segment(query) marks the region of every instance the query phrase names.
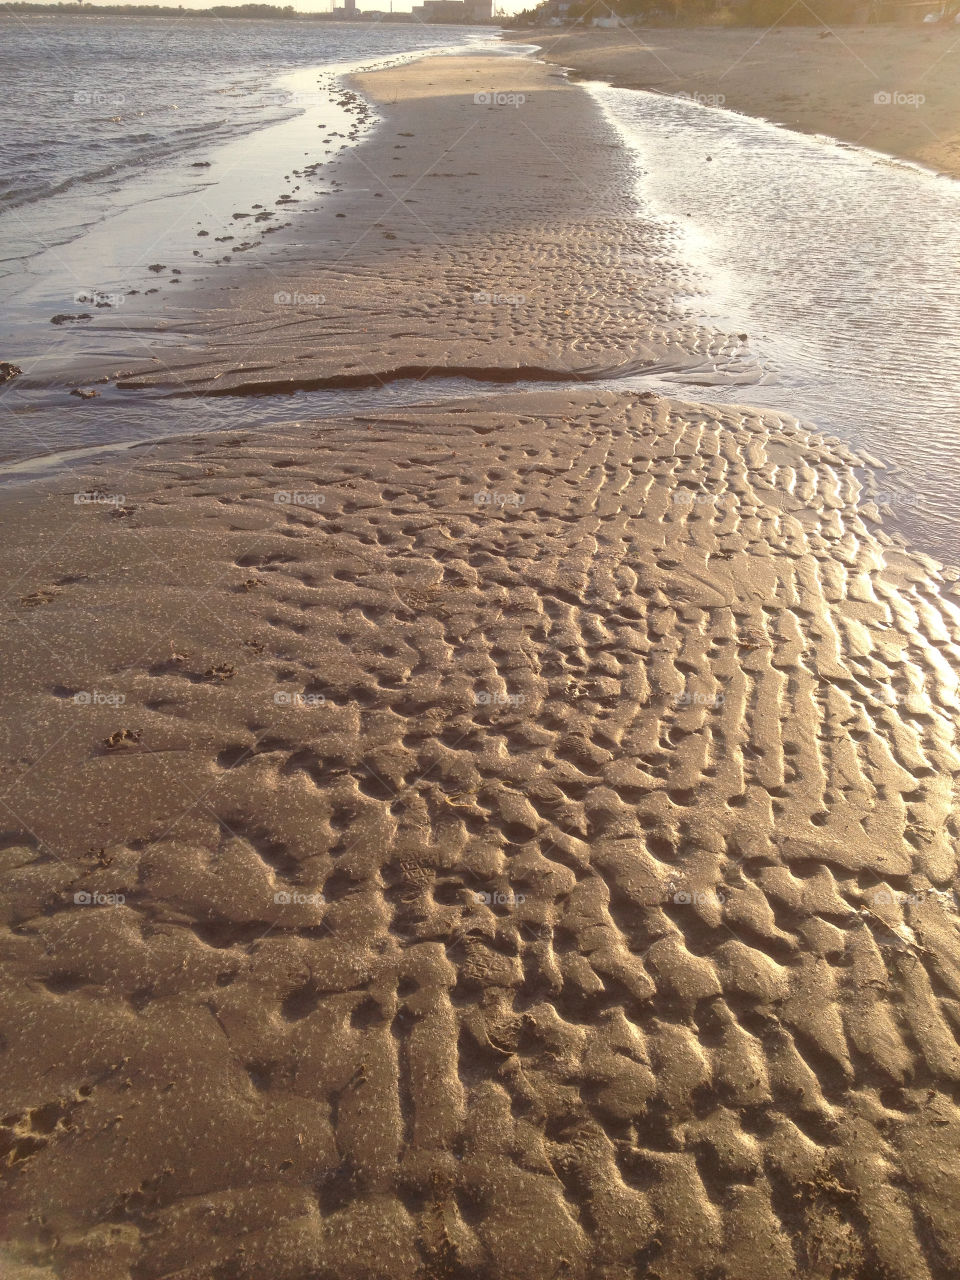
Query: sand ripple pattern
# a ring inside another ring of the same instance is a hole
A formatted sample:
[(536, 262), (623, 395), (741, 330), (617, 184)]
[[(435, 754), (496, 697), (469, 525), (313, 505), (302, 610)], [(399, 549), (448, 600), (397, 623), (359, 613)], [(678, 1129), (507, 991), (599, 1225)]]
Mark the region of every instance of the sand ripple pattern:
[[(17, 655), (3, 674), (3, 1080), (9, 1264), (71, 1280), (366, 1280), (373, 1277), (673, 1278), (948, 1277), (960, 1271), (960, 1004), (955, 813), (960, 599), (933, 562), (897, 548), (858, 513), (851, 454), (781, 418), (646, 397), (547, 392), (504, 397), (495, 413), (474, 402), (161, 446), (123, 477), (124, 515), (90, 503), (78, 516), (61, 481), (18, 524), (4, 568), (6, 651)], [(122, 693), (124, 704), (76, 706), (77, 690)], [(124, 895), (123, 905), (76, 905), (75, 892)]]
[[(308, 228), (279, 229), (243, 281), (177, 291), (176, 308), (164, 314), (164, 334), (146, 367), (141, 357), (118, 381), (123, 389), (153, 387), (204, 394), (257, 394), (354, 385), (376, 386), (403, 377), (467, 376), (497, 382), (549, 373), (553, 381), (633, 373), (695, 370), (708, 380), (757, 381), (757, 362), (743, 338), (704, 326), (690, 308), (691, 271), (684, 269), (677, 232), (639, 207), (637, 194), (638, 162), (594, 100), (536, 62), (476, 56), (427, 60), (415, 67), (358, 78), (361, 92), (379, 97), (389, 118), (359, 150), (329, 163), (330, 190), (310, 212)], [(517, 108), (477, 104), (473, 92), (492, 85), (525, 98)], [(431, 97), (422, 79), (453, 75), (457, 84)], [(152, 344), (149, 324), (142, 332), (144, 349)]]

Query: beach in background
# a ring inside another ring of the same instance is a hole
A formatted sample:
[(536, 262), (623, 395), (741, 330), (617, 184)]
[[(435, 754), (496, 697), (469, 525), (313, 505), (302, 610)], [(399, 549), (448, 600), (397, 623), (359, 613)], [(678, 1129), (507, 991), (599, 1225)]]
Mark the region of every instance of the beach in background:
[[(124, 17), (19, 17), (0, 14), (0, 64), (8, 125), (0, 144), (0, 354), (24, 370), (11, 395), (0, 398), (6, 456), (38, 453), (47, 437), (30, 404), (20, 433), (13, 413), (21, 389), (41, 386), (68, 393), (84, 378), (116, 376), (118, 366), (144, 358), (147, 346), (162, 352), (183, 309), (177, 295), (199, 280), (241, 274), (255, 251), (338, 185), (327, 166), (363, 136), (373, 122), (368, 108), (344, 87), (350, 71), (406, 61), (423, 50), (496, 44), (492, 28), (447, 28), (417, 24), (375, 24)], [(71, 403), (62, 396), (49, 402), (62, 423)], [(69, 434), (56, 443), (79, 443)]]
[[(635, 69), (677, 56), (677, 80), (657, 93), (585, 83), (605, 119), (606, 171), (583, 181), (568, 125), (541, 141), (564, 155), (572, 184), (523, 173), (525, 252), (498, 230), (500, 182), (470, 183), (522, 142), (531, 111), (515, 106), (501, 114), (505, 127), (478, 132), (479, 104), (458, 106), (440, 142), (463, 156), (482, 139), (488, 150), (463, 171), (432, 162), (434, 140), (377, 127), (378, 108), (347, 84), (348, 70), (410, 59), (425, 43), (523, 58), (529, 47), (498, 43), (491, 29), (226, 22), (204, 21), (92, 20), (94, 50), (81, 39), (85, 18), (14, 30), (22, 49), (13, 98), (30, 126), (6, 139), (11, 173), (20, 175), (0, 219), (8, 242), (0, 355), (23, 372), (0, 389), (0, 480), (15, 482), (65, 454), (244, 422), (243, 394), (256, 391), (258, 421), (277, 424), (299, 416), (462, 395), (473, 383), (495, 396), (504, 377), (531, 386), (582, 379), (609, 387), (764, 406), (802, 418), (883, 462), (882, 472), (862, 475), (890, 529), (950, 563), (960, 537), (954, 370), (960, 353), (960, 275), (952, 232), (960, 216), (960, 184), (879, 152), (797, 132), (729, 110), (716, 83), (774, 47), (811, 49), (813, 31), (754, 32), (755, 50), (743, 32), (715, 33), (712, 99), (689, 69), (688, 32), (618, 33), (627, 44), (611, 62), (610, 33), (536, 35), (546, 57), (560, 59), (571, 39), (595, 58), (596, 73), (623, 80), (628, 51)], [(551, 280), (535, 227), (537, 217), (580, 239), (595, 200), (603, 206), (615, 172), (620, 214), (644, 245), (612, 274), (602, 251), (589, 254), (591, 279)], [(849, 97), (863, 89), (864, 61), (833, 39), (817, 39), (819, 78), (810, 93), (842, 137)], [(925, 49), (931, 91), (954, 62), (940, 31), (901, 33), (914, 62)], [(931, 107), (864, 105), (879, 130), (866, 141), (888, 145), (883, 122), (911, 118), (929, 137)], [(142, 73), (158, 41), (173, 54), (192, 44), (170, 87)], [(439, 191), (451, 183), (463, 196), (459, 221), (423, 216)], [(55, 132), (66, 178), (57, 187), (38, 161)], [(51, 27), (61, 33), (30, 98), (26, 82)], [(868, 32), (874, 57), (897, 33)], [(491, 348), (514, 347), (506, 375)], [(481, 242), (492, 245), (489, 261), (469, 266)], [(540, 94), (560, 88), (560, 68), (545, 78)], [(844, 58), (856, 71), (849, 84), (840, 76)], [(595, 289), (609, 294), (595, 314)]]
[(542, 58), (570, 69), (578, 77), (682, 97), (710, 106), (718, 106), (924, 164), (960, 178), (960, 78), (957, 74), (959, 27), (947, 18), (938, 23), (830, 27), (808, 9), (809, 22), (800, 26), (787, 25), (786, 17), (763, 27), (666, 27), (602, 30), (525, 29), (510, 33), (510, 38), (538, 44)]

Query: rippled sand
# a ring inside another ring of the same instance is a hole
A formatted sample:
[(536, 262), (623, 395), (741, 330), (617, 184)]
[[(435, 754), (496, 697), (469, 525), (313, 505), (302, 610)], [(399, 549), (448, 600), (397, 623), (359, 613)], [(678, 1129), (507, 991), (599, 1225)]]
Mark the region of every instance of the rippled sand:
[[(242, 287), (220, 287), (214, 277), (198, 292), (182, 290), (168, 323), (185, 341), (158, 348), (152, 369), (138, 368), (120, 380), (120, 387), (159, 387), (208, 395), (382, 384), (395, 378), (466, 375), (497, 382), (528, 378), (574, 380), (646, 369), (717, 368), (742, 354), (739, 338), (699, 327), (673, 297), (683, 269), (670, 252), (674, 236), (663, 223), (640, 216), (633, 188), (636, 161), (598, 105), (544, 65), (524, 59), (476, 55), (432, 60), (356, 78), (357, 86), (389, 114), (369, 143), (330, 166), (338, 187), (303, 227), (275, 235), (260, 270), (248, 274)], [(518, 105), (476, 103), (474, 93), (522, 98)]]
[(938, 562), (895, 545), (860, 499), (856, 455), (781, 415), (574, 386), (292, 424), (244, 429), (142, 446), (118, 463), (65, 472), (3, 499), (2, 724), (0, 1135), (6, 1159), (2, 1271), (17, 1280), (477, 1280), (945, 1278), (960, 1270), (957, 827), (960, 594)]
[(19, 1030), (4, 1061), (4, 1133), (8, 1154), (7, 1257), (56, 1264), (65, 1277), (629, 1276), (945, 1276), (960, 1263), (955, 1196), (958, 1162), (956, 736), (960, 601), (932, 563), (886, 545), (859, 518), (848, 457), (787, 423), (669, 401), (574, 392), (507, 396), (496, 410), (476, 403), (167, 444), (122, 472), (97, 472), (100, 500), (75, 507), (70, 489), (93, 490), (93, 476), (50, 485), (8, 534), (2, 707), (5, 724), (5, 1026)]

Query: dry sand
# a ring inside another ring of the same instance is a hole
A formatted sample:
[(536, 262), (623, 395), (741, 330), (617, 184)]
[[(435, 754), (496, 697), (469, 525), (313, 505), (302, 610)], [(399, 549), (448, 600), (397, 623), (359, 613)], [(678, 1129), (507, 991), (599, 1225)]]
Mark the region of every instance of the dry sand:
[[(946, 1280), (960, 1272), (960, 956), (956, 878), (960, 600), (951, 574), (892, 543), (858, 501), (853, 454), (772, 415), (572, 388), (170, 441), (3, 496), (1, 944), (2, 1280), (827, 1280)], [(484, 190), (503, 176), (460, 174), (465, 243), (499, 244)], [(520, 216), (502, 204), (500, 263), (519, 273)], [(443, 359), (439, 320), (412, 306), (402, 322), (434, 335), (425, 357)], [(492, 225), (470, 240), (470, 190)], [(485, 343), (487, 364), (510, 365), (506, 337)], [(529, 210), (530, 259), (546, 264)], [(557, 116), (584, 93), (558, 89)]]
[[(815, 27), (644, 29), (566, 33), (553, 30), (517, 32), (512, 38), (541, 45), (541, 58), (573, 69), (579, 77), (671, 94), (722, 95), (727, 108), (917, 161), (960, 177), (960, 28), (947, 23), (937, 26), (855, 27), (819, 28)], [(876, 93), (923, 95), (923, 104), (874, 102)]]

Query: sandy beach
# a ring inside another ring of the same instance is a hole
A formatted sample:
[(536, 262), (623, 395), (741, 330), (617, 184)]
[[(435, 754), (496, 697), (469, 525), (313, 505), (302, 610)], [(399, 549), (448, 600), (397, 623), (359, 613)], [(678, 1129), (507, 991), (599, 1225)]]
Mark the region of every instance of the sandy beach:
[(692, 96), (708, 105), (716, 105), (918, 162), (956, 177), (960, 175), (960, 93), (958, 27), (947, 23), (933, 26), (873, 26), (737, 28), (646, 28), (576, 32), (553, 29), (515, 32), (510, 38), (540, 45), (540, 57), (570, 69), (580, 78), (606, 81), (619, 86)]
[(679, 264), (657, 262), (665, 237), (663, 225), (638, 216), (632, 189), (633, 162), (612, 126), (589, 96), (544, 64), (519, 58), (474, 55), (429, 60), (353, 79), (390, 120), (365, 145), (329, 166), (336, 188), (308, 221), (271, 236), (261, 270), (249, 272), (241, 285), (209, 275), (198, 289), (177, 289), (176, 308), (165, 312), (165, 325), (182, 343), (157, 348), (151, 362), (119, 373), (119, 386), (183, 390), (208, 396), (386, 384), (398, 379), (464, 375), (501, 381), (544, 378), (558, 381), (658, 367), (712, 368), (740, 351), (739, 338), (695, 327), (671, 296)]
[[(412, 1280), (946, 1280), (960, 1272), (960, 908), (956, 895), (960, 599), (955, 572), (889, 538), (861, 480), (871, 468), (850, 449), (778, 414), (589, 388), (582, 375), (629, 361), (723, 362), (737, 340), (677, 322), (666, 279), (643, 277), (657, 228), (631, 217), (622, 159), (589, 95), (536, 64), (496, 58), (430, 59), (362, 78), (386, 124), (336, 171), (343, 186), (283, 279), (272, 269), (200, 329), (194, 358), (128, 371), (128, 379), (192, 392), (205, 415), (217, 392), (249, 394), (250, 427), (162, 441), (0, 492), (2, 871), (3, 1280)], [(259, 427), (255, 390), (454, 370), (509, 383), (520, 370), (566, 371), (570, 386)], [(270, 293), (329, 293), (331, 309), (270, 307)], [(478, 92), (527, 95), (522, 107), (472, 101)], [(315, 246), (335, 235), (340, 261), (318, 266)]]

